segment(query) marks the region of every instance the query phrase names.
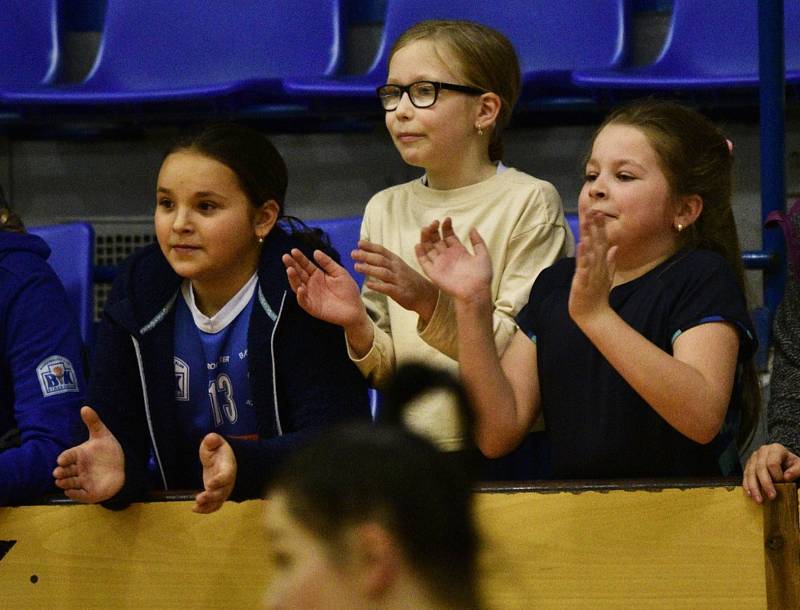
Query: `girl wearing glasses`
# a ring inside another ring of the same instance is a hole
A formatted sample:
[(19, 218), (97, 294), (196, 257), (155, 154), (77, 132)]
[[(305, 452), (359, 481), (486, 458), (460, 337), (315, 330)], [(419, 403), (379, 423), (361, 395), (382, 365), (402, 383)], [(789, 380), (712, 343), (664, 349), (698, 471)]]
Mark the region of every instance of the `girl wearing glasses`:
[[(515, 49), (501, 33), (475, 22), (438, 20), (419, 22), (398, 38), (390, 55), (388, 82), (377, 90), (390, 136), (405, 162), (426, 171), (422, 178), (378, 192), (366, 206), (358, 248), (352, 252), (356, 270), (367, 277), (362, 294), (345, 270), (322, 252), (316, 251), (313, 263), (296, 250), (284, 257), (290, 284), (308, 313), (344, 327), (350, 356), (374, 387), (383, 388), (396, 365), (413, 359), (457, 371), (456, 325), (452, 300), (423, 276), (414, 255), (414, 245), (419, 239), (419, 229), (448, 214), (458, 221), (453, 223), (465, 231), (474, 226), (486, 237), (494, 264), (492, 288), (494, 341), (501, 354), (515, 330), (514, 316), (525, 303), (533, 280), (539, 271), (572, 252), (574, 241), (565, 221), (559, 196), (553, 185), (503, 165), (502, 129), (507, 125), (519, 93), (520, 73)], [(443, 450), (459, 449), (462, 440), (450, 405), (430, 399), (409, 414), (411, 427), (432, 437)]]

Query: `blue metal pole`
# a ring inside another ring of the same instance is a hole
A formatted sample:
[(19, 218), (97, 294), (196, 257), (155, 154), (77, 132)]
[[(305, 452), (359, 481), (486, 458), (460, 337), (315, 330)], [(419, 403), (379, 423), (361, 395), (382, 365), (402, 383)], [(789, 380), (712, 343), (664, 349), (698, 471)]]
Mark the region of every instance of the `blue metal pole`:
[[(762, 225), (770, 211), (785, 209), (785, 121), (784, 117), (785, 95), (784, 24), (784, 0), (758, 0), (760, 97), (761, 213)], [(763, 230), (762, 250), (773, 255), (774, 264), (765, 270), (763, 290), (764, 303), (773, 314), (783, 294), (785, 279), (785, 247), (780, 230)]]

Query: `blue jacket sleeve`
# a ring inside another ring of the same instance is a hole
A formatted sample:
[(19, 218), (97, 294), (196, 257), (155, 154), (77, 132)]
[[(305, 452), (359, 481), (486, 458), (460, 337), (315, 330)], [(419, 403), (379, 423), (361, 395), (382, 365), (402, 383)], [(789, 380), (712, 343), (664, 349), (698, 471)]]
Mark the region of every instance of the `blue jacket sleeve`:
[(72, 445), (80, 425), (79, 412), (85, 390), (82, 345), (77, 323), (71, 310), (63, 287), (49, 268), (13, 278), (17, 286), (5, 288), (7, 294), (13, 289), (13, 296), (5, 302), (1, 316), (3, 327), (2, 364), (4, 380), (12, 385), (14, 419), (21, 436), (21, 445), (0, 453), (0, 504), (17, 504), (35, 500), (43, 494), (57, 491), (53, 484), (52, 471), (59, 453)]

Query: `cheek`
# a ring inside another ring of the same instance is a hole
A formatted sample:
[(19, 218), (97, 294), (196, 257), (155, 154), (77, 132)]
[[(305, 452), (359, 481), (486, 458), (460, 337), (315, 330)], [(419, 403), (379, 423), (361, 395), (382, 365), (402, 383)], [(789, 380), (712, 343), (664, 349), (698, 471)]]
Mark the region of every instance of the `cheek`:
[(167, 246), (170, 233), (170, 226), (167, 220), (157, 213), (155, 214), (154, 221), (154, 226), (156, 239), (163, 252)]
[(299, 567), (293, 570), (277, 573), (270, 583), (265, 596), (265, 607), (270, 609), (299, 608), (309, 609), (335, 607), (329, 603), (327, 591), (333, 586), (330, 578), (325, 577), (324, 573), (310, 566)]

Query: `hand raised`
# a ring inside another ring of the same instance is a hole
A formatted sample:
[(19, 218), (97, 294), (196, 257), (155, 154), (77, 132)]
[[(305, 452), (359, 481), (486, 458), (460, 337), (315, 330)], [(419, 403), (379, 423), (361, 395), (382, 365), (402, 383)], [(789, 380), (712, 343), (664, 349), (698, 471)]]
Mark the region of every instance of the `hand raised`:
[(290, 286), (297, 296), (297, 301), (303, 309), (316, 318), (345, 327), (358, 323), (367, 315), (361, 300), (358, 285), (343, 267), (322, 251), (316, 250), (313, 255), (316, 263), (311, 261), (298, 249), (292, 249), (291, 253), (283, 255), (282, 260), (286, 268)]
[(575, 274), (572, 281), (569, 299), (569, 314), (579, 325), (592, 316), (608, 308), (608, 297), (612, 287), (615, 269), (616, 246), (609, 247), (605, 230), (605, 219), (602, 214), (589, 212), (580, 219), (580, 242), (577, 249)]
[(358, 249), (353, 251), (352, 256), (356, 262), (355, 269), (366, 276), (365, 284), (369, 288), (387, 296), (405, 309), (416, 312), (427, 321), (433, 313), (438, 296), (438, 290), (424, 277), (393, 252), (378, 244), (365, 240), (359, 240)]
[(469, 252), (453, 231), (451, 218), (445, 218), (441, 225), (441, 234), (438, 221), (422, 229), (420, 243), (414, 248), (417, 258), (424, 272), (440, 290), (457, 299), (470, 300), (478, 296), (483, 297), (490, 289), (492, 277), (491, 260), (485, 243), (476, 229), (472, 228), (469, 234), (474, 254)]
[(237, 472), (237, 461), (230, 445), (221, 435), (214, 433), (209, 433), (202, 440), (199, 449), (199, 456), (203, 469), (203, 476), (204, 490), (196, 496), (193, 511), (199, 513), (210, 513), (219, 509), (232, 492), (235, 484)]
[(112, 497), (122, 489), (125, 479), (125, 461), (123, 451), (118, 441), (103, 423), (96, 412), (88, 406), (83, 406), (80, 412), (81, 417), (89, 432), (89, 439), (83, 443), (62, 452), (57, 459), (57, 466), (53, 472), (56, 486), (64, 490), (66, 496), (78, 502), (87, 503), (102, 502)]

